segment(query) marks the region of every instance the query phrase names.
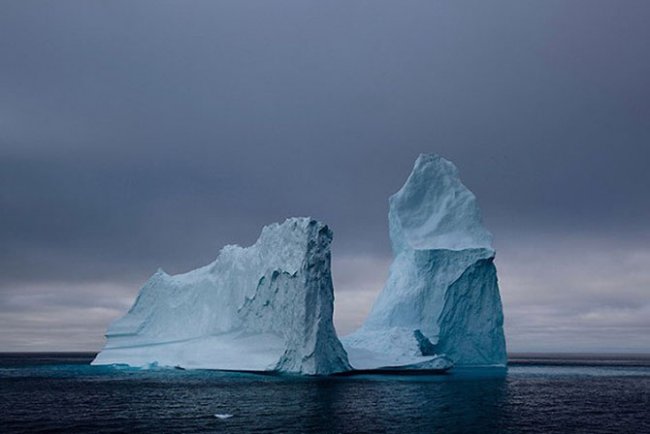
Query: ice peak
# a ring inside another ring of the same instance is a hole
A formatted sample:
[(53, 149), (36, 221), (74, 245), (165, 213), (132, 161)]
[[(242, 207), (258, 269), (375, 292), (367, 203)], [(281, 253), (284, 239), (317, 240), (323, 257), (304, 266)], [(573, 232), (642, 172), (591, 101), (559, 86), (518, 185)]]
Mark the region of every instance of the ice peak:
[(390, 226), (390, 234), (394, 250), (399, 251), (408, 248), (419, 250), (431, 250), (436, 249), (459, 250), (474, 248), (491, 249), (492, 235), (484, 228), (476, 198), (461, 182), (457, 168), (453, 163), (435, 154), (420, 154), (409, 177), (403, 187), (390, 198), (389, 222)]

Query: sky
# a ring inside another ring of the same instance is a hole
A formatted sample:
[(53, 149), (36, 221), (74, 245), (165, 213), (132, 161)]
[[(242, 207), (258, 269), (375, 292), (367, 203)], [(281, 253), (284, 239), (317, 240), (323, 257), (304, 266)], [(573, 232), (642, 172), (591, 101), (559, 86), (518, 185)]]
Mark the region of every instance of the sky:
[(512, 352), (650, 352), (650, 3), (645, 0), (445, 1), (329, 0), (116, 1), (40, 1), (0, 0), (0, 351), (100, 350), (106, 325), (127, 311), (141, 285), (159, 267), (176, 274), (211, 262), (224, 244), (252, 245), (264, 225), (293, 216), (311, 216), (327, 223), (334, 231), (332, 270), (335, 288), (335, 324), (341, 336), (361, 325), (386, 277), (391, 258), (387, 224), (388, 197), (403, 185), (419, 153), (436, 153), (456, 163), (465, 184), (477, 195), (485, 223), (494, 235), (508, 349)]

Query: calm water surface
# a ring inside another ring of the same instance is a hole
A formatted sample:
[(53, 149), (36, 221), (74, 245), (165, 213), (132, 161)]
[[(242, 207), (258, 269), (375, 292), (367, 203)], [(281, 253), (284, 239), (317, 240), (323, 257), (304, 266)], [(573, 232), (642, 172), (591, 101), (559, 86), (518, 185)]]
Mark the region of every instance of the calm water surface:
[[(473, 432), (542, 433), (565, 432), (603, 433), (650, 433), (650, 359), (646, 356), (611, 356), (515, 355), (507, 375), (472, 375), (461, 373), (439, 376), (362, 376), (310, 379), (206, 371), (142, 370), (88, 366), (94, 354), (0, 354), (0, 432), (83, 432), (94, 433), (117, 432), (257, 432), (294, 433), (317, 432), (351, 433), (392, 432), (400, 433)], [(231, 418), (220, 420), (214, 414), (233, 414)]]

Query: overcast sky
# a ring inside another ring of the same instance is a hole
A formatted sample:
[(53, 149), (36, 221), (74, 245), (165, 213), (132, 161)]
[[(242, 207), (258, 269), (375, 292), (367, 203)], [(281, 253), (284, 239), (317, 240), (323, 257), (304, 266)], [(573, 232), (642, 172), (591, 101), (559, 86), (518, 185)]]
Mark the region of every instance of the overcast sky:
[(391, 258), (387, 229), (387, 198), (402, 186), (419, 152), (435, 152), (455, 162), (466, 185), (477, 194), (487, 226), (494, 234), (509, 351), (650, 351), (650, 3), (646, 1), (362, 1), (85, 1), (0, 0), (0, 350), (99, 350), (107, 324), (127, 310), (140, 286), (159, 266), (172, 274), (211, 262), (225, 243), (252, 244), (263, 225), (292, 216), (314, 216), (334, 229), (333, 260), (337, 332), (347, 334), (362, 322), (387, 274)]

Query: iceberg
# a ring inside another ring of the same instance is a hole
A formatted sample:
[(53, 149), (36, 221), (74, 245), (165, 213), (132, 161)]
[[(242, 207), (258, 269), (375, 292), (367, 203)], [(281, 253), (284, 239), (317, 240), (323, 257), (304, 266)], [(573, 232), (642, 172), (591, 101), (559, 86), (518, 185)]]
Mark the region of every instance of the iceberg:
[(492, 246), (492, 236), (483, 226), (480, 212), (475, 196), (462, 184), (456, 166), (438, 155), (419, 155), (412, 172), (403, 187), (389, 199), (389, 231), (394, 257), (386, 284), (376, 300), (368, 317), (360, 329), (341, 339), (354, 369), (445, 369), (451, 367), (505, 367), (507, 361), (503, 323), (502, 307), (494, 262), (495, 252)]
[(326, 375), (350, 370), (346, 353), (337, 337), (332, 319), (334, 299), (330, 268), (330, 247), (333, 232), (325, 225), (311, 218), (290, 218), (283, 223), (266, 226), (255, 244), (247, 248), (231, 245), (223, 248), (215, 261), (208, 265), (187, 273), (171, 276), (160, 270), (146, 282), (128, 313), (111, 324), (107, 330), (105, 346), (93, 361), (93, 365), (124, 364), (136, 367), (158, 366), (246, 371), (270, 371), (311, 375)]
[(265, 371), (314, 375), (326, 375), (356, 371), (445, 371), (453, 367), (506, 367), (506, 355), (502, 309), (490, 233), (483, 226), (475, 196), (462, 184), (456, 166), (439, 156), (422, 154), (418, 159), (404, 186), (389, 199), (389, 231), (394, 257), (386, 283), (364, 324), (355, 332), (339, 340), (333, 324), (334, 295), (330, 268), (332, 232), (326, 225), (310, 218), (292, 218), (264, 227), (258, 240), (251, 247), (225, 246), (211, 264), (184, 274), (171, 276), (160, 269), (144, 284), (129, 312), (108, 327), (105, 346), (91, 364), (124, 364), (136, 367), (167, 367), (245, 371)]

